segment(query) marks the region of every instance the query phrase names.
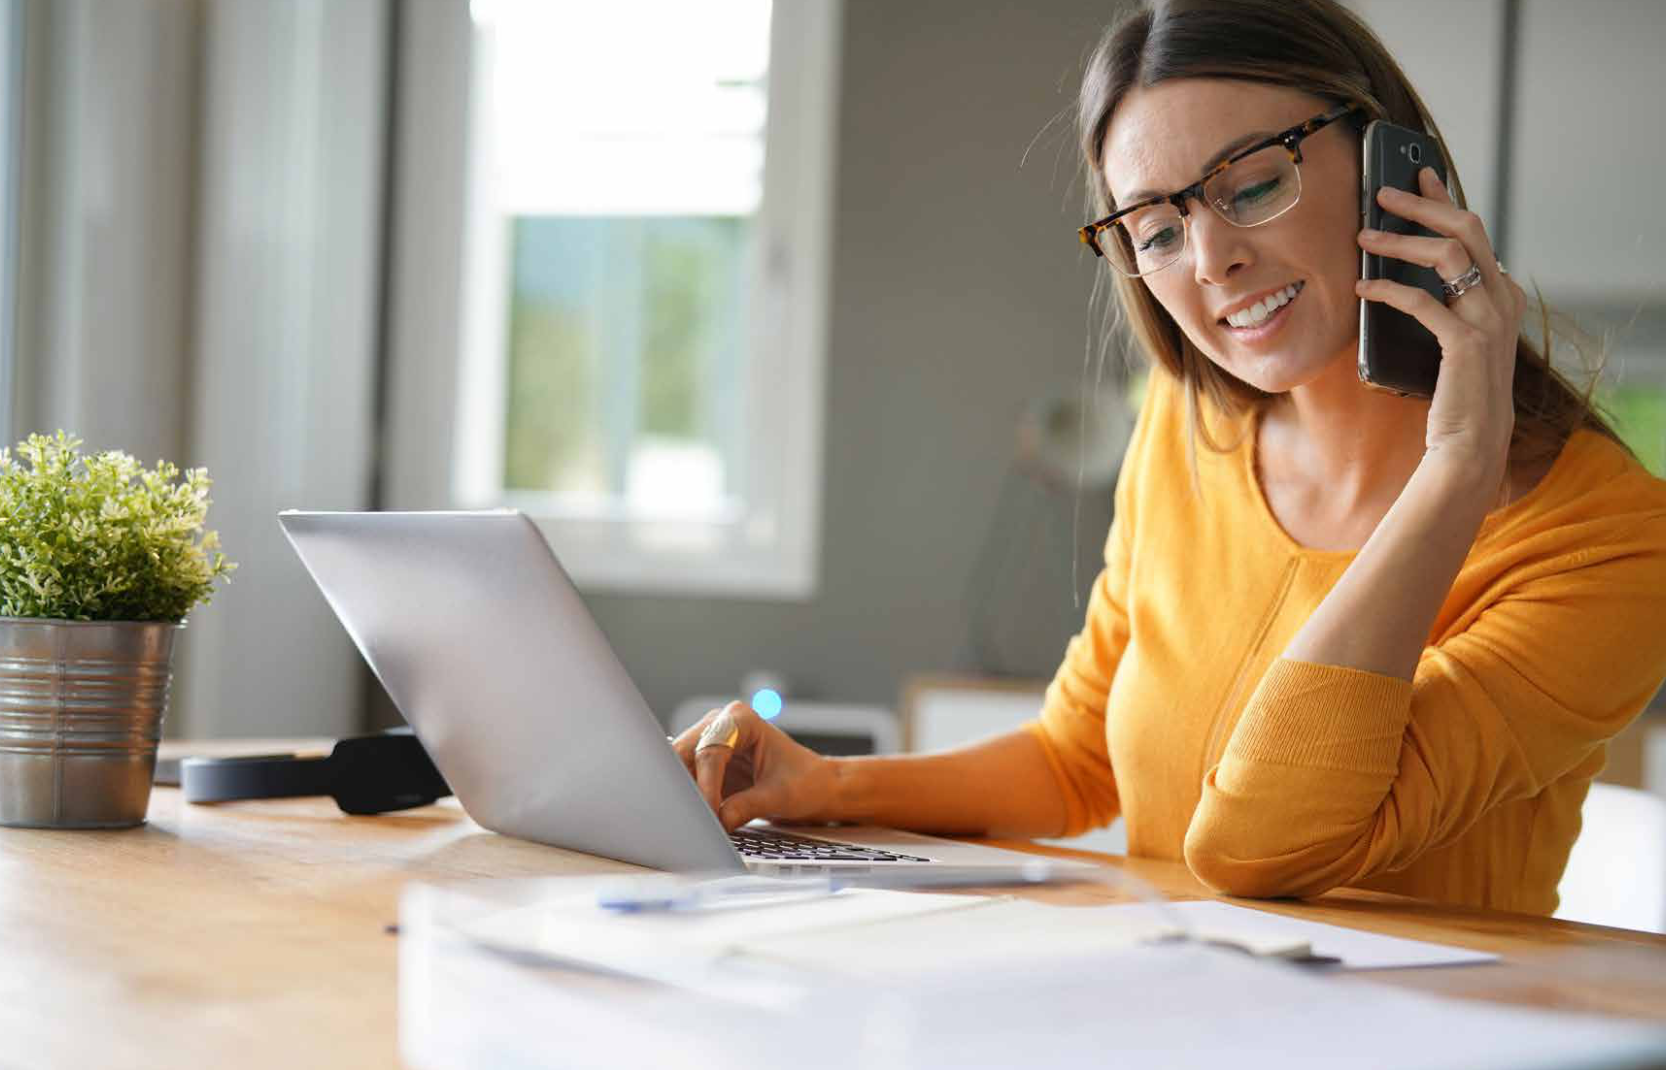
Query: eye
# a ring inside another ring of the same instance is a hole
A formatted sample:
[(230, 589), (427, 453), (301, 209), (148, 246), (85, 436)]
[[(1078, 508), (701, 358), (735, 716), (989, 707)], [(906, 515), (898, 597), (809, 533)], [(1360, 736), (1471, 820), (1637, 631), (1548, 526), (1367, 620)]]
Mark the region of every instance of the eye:
[(1157, 229), (1149, 235), (1143, 236), (1137, 246), (1138, 251), (1143, 252), (1163, 251), (1171, 248), (1178, 239), (1180, 227), (1170, 224)]
[(1232, 204), (1234, 208), (1247, 208), (1260, 204), (1276, 196), (1282, 184), (1282, 178), (1274, 177), (1239, 188), (1232, 196)]

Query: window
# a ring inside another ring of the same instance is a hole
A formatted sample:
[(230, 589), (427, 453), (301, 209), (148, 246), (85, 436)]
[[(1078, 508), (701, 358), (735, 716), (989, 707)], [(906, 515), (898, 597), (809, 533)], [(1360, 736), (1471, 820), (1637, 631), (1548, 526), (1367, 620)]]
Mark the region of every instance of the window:
[(740, 0), (694, 5), (674, 0), (625, 0), (607, 5), (529, 0), (476, 0), (472, 5), (472, 94), (464, 291), (450, 497), (461, 507), (514, 506), (535, 517), (577, 582), (588, 588), (801, 599), (813, 593), (815, 573), (836, 8), (815, 0)]

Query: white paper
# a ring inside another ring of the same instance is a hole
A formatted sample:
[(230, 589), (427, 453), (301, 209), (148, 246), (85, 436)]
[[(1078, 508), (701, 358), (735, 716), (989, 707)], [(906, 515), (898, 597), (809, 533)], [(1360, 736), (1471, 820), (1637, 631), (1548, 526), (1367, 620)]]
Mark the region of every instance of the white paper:
[(447, 890), (415, 886), (401, 906), (399, 1033), (403, 1058), (421, 1070), (481, 1066), (501, 1068), (664, 1066), (734, 1070), (910, 1067), (1146, 1066), (1177, 1070), (1323, 1070), (1379, 1067), (1400, 1070), (1536, 1070), (1654, 1065), (1666, 1058), (1666, 1031), (1649, 1024), (1432, 997), (1335, 977), (1203, 946), (1180, 944), (1134, 948), (1050, 971), (976, 970), (922, 984), (828, 983), (776, 1011), (670, 987), (518, 964), (458, 935), (459, 925), (500, 910)]
[[(736, 940), (739, 947), (758, 959), (858, 979), (893, 981), (917, 980), (981, 970), (1007, 971), (1063, 969), (1142, 945), (1174, 939), (1181, 931), (1169, 911), (1145, 904), (1069, 907), (1009, 898), (990, 902), (982, 908), (885, 921), (832, 931), (747, 934)], [(1304, 954), (1309, 948), (1302, 938), (1255, 928), (1232, 929), (1223, 924), (1198, 935), (1262, 955)]]
[(1267, 956), (1336, 958), (1348, 970), (1490, 962), (1497, 956), (1467, 949), (1374, 934), (1213, 901), (1068, 907), (1012, 898), (855, 889), (809, 898), (751, 899), (690, 911), (619, 913), (596, 906), (597, 892), (606, 882), (592, 877), (539, 881), (524, 904), (486, 914), (465, 927), (466, 935), (492, 948), (771, 1004), (803, 974), (899, 984), (984, 970), (1046, 971), (1074, 966), (1145, 944), (1171, 940), (1188, 930), (1195, 938)]
[(838, 941), (840, 934), (878, 923), (938, 913), (988, 909), (1002, 898), (853, 888), (810, 899), (800, 897), (689, 911), (621, 913), (596, 906), (597, 891), (608, 881), (587, 878), (549, 880), (527, 903), (482, 914), (461, 927), (462, 934), (492, 949), (695, 988), (723, 991), (727, 996), (771, 1002), (769, 992), (787, 979), (736, 968), (750, 946), (783, 934), (828, 934), (827, 939)]

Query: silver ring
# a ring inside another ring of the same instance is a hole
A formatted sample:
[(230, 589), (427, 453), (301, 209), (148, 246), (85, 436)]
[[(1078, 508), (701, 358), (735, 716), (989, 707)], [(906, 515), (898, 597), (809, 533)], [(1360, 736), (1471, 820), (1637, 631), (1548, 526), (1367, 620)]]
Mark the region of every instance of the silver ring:
[(1470, 289), (1480, 284), (1482, 277), (1479, 267), (1472, 262), (1469, 268), (1463, 273), (1451, 280), (1442, 280), (1444, 292), (1449, 299), (1454, 299), (1461, 296)]

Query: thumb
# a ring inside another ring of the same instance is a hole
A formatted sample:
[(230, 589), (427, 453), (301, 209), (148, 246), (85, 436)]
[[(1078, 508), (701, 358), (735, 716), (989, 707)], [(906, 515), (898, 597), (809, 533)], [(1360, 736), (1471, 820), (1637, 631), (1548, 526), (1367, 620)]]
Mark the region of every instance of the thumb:
[(725, 798), (718, 811), (718, 817), (726, 831), (731, 831), (756, 818), (769, 816), (779, 811), (784, 799), (785, 786), (778, 784), (758, 784)]

